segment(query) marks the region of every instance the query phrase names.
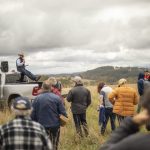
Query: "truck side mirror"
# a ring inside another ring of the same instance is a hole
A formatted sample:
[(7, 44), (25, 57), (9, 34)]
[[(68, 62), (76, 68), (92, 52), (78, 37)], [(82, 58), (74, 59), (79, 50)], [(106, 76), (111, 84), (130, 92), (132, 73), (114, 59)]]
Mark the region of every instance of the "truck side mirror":
[(1, 64), (1, 71), (5, 73), (8, 72), (9, 68), (8, 63), (8, 61), (2, 61)]

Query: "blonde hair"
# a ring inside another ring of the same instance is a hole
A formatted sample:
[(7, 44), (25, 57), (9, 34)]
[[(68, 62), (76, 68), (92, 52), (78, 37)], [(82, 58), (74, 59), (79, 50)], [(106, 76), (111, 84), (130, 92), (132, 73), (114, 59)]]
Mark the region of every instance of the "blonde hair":
[(126, 84), (127, 82), (127, 80), (123, 78), (119, 80), (118, 83), (118, 87), (119, 87)]
[(55, 77), (50, 77), (47, 79), (47, 83), (48, 82), (50, 86), (56, 85), (57, 83), (57, 81)]

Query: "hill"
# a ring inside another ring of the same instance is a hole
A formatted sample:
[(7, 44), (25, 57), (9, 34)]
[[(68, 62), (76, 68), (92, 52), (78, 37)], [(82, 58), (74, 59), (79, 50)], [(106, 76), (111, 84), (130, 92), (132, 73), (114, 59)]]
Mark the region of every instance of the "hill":
[(86, 71), (84, 72), (80, 72), (69, 74), (59, 74), (55, 75), (53, 74), (47, 76), (54, 76), (61, 80), (64, 85), (69, 85), (70, 87), (71, 81), (71, 77), (73, 77), (77, 75), (79, 75), (85, 79), (85, 83), (88, 85), (95, 85), (95, 82), (97, 85), (97, 81), (103, 81), (109, 84), (116, 84), (118, 80), (122, 78), (126, 78), (127, 79), (129, 83), (136, 83), (137, 81), (138, 75), (139, 73), (144, 71), (145, 69), (146, 68), (132, 67), (120, 67), (106, 66), (102, 66), (104, 67), (99, 67), (95, 69)]
[(87, 79), (94, 80), (104, 81), (110, 84), (114, 84), (115, 83), (121, 78), (126, 78), (130, 83), (134, 83), (138, 80), (137, 79), (139, 72), (141, 72), (145, 70), (144, 68), (132, 67), (120, 67), (106, 66), (102, 66), (104, 67), (100, 67), (92, 70), (89, 70), (80, 74), (82, 77)]

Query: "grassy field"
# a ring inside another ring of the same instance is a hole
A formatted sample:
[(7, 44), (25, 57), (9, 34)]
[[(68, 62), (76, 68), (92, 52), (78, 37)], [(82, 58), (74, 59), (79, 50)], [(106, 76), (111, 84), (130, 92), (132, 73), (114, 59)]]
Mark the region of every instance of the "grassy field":
[[(67, 112), (69, 116), (69, 122), (65, 127), (61, 128), (61, 132), (60, 143), (59, 148), (60, 146), (60, 150), (71, 150), (69, 149), (76, 150), (97, 150), (103, 142), (107, 139), (110, 134), (111, 131), (109, 126), (111, 126), (108, 123), (108, 127), (106, 131), (106, 136), (100, 136), (99, 132), (98, 119), (98, 113), (97, 109), (98, 103), (98, 96), (96, 87), (88, 87), (90, 90), (92, 94), (92, 103), (90, 107), (88, 108), (87, 113), (87, 118), (89, 129), (90, 134), (89, 135), (87, 138), (80, 139), (76, 134), (73, 121), (72, 116), (70, 109), (70, 104), (66, 102), (66, 106)], [(0, 124), (2, 124), (13, 118), (11, 114), (7, 111), (5, 112), (1, 112), (0, 115)], [(135, 85), (132, 86), (135, 87)], [(65, 90), (68, 91), (68, 89)]]

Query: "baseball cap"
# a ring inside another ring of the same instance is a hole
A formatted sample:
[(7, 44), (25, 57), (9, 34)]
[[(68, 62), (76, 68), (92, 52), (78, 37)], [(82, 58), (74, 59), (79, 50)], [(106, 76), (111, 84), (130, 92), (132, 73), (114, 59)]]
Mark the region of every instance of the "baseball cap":
[(22, 110), (26, 110), (31, 109), (31, 104), (30, 100), (26, 97), (17, 97), (13, 102), (13, 108), (15, 109)]

